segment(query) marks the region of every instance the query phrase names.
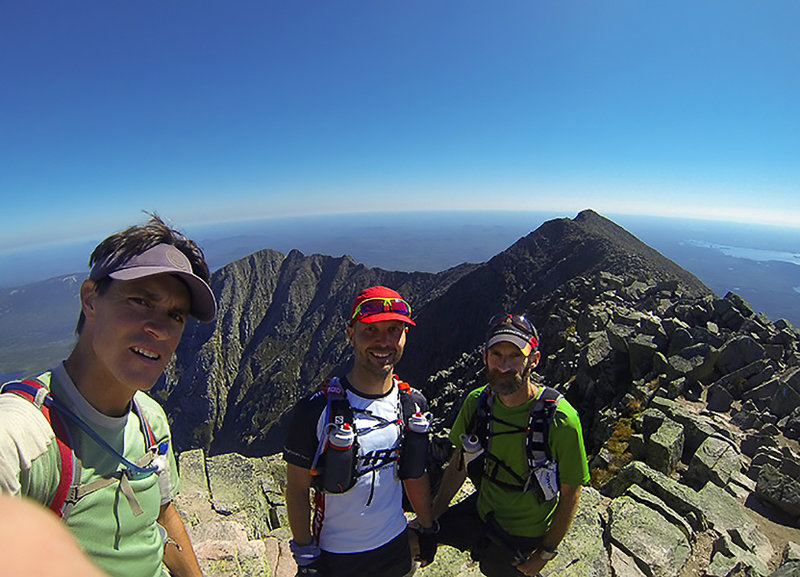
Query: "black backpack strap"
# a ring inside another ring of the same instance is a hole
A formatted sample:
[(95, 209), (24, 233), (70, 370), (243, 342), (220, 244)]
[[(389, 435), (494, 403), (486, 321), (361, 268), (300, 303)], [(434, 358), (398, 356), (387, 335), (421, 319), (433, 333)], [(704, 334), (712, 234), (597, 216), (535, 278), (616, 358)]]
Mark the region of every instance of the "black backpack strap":
[[(354, 412), (339, 378), (335, 377), (323, 382), (318, 390), (318, 394), (323, 394), (326, 399), (325, 411), (327, 423), (341, 425), (345, 423), (349, 424), (356, 433), (352, 449), (354, 455), (358, 455), (359, 450), (358, 441), (358, 432), (355, 422)], [(318, 447), (311, 465), (312, 485), (322, 493), (322, 475), (325, 465), (325, 454), (328, 444), (327, 433), (319, 439)], [(352, 482), (357, 478), (357, 459), (353, 458)]]
[(354, 425), (354, 418), (353, 411), (347, 398), (346, 393), (339, 379), (335, 377), (323, 384), (322, 388), (328, 401), (328, 422), (340, 425), (344, 423)]
[[(483, 478), (505, 489), (526, 491), (530, 489), (536, 494), (540, 501), (544, 500), (542, 491), (534, 477), (534, 470), (552, 460), (549, 444), (549, 429), (554, 419), (556, 410), (562, 396), (558, 391), (550, 387), (543, 387), (542, 392), (530, 408), (527, 429), (519, 428), (492, 415), (493, 399), (488, 385), (479, 393), (477, 408), (465, 432), (478, 435), (484, 450)], [(528, 475), (526, 479), (516, 473), (505, 463), (490, 452), (491, 438), (497, 434), (517, 434), (524, 433)], [(508, 431), (494, 434), (492, 424), (494, 420), (513, 428)], [(508, 483), (498, 479), (498, 473), (501, 469), (516, 482)]]
[(481, 390), (478, 396), (476, 409), (470, 419), (465, 432), (468, 434), (475, 434), (480, 440), (482, 447), (487, 448), (490, 435), (493, 399), (489, 385), (485, 385)]
[(532, 470), (543, 463), (552, 459), (549, 443), (549, 429), (554, 419), (555, 413), (562, 396), (558, 391), (550, 387), (544, 387), (538, 399), (530, 407), (528, 430), (526, 437), (526, 448), (529, 470)]
[[(421, 392), (413, 388), (406, 382), (401, 380), (394, 374), (395, 382), (398, 388), (398, 394), (400, 406), (400, 413), (399, 417), (402, 425), (406, 423), (411, 416), (419, 412), (425, 411), (427, 404), (424, 397)], [(404, 429), (401, 425), (401, 431)]]

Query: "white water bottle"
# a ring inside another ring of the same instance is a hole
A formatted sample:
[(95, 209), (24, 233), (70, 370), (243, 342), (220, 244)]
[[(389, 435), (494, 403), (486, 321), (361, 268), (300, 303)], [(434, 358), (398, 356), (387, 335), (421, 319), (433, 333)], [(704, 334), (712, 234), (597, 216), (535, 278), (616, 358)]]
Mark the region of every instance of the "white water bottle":
[(483, 453), (483, 448), (477, 435), (464, 433), (460, 437), (462, 444), (464, 453), (465, 465), (467, 465)]
[(477, 488), (480, 485), (484, 468), (485, 452), (479, 437), (474, 434), (462, 434), (460, 437), (463, 449), (464, 466), (470, 479)]

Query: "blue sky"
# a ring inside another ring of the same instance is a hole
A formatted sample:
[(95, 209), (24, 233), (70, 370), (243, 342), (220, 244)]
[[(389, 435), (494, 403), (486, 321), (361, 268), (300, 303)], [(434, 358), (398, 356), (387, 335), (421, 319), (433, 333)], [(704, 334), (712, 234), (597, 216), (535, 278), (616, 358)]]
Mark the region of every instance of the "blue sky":
[(638, 213), (800, 224), (800, 4), (793, 0), (753, 1), (450, 1), (298, 2), (195, 0), (8, 1), (0, 2), (0, 189), (2, 196), (0, 251), (39, 242), (103, 236), (143, 218), (141, 210), (155, 210), (182, 226), (247, 218), (366, 211), (441, 209), (559, 210), (569, 217), (588, 207), (603, 213)]

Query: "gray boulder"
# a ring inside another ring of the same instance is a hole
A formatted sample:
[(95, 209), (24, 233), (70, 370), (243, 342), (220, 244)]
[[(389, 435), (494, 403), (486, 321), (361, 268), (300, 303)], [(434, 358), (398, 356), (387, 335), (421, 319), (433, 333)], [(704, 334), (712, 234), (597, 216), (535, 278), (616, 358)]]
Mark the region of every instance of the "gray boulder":
[(712, 483), (707, 483), (697, 494), (703, 513), (709, 524), (719, 535), (729, 537), (732, 543), (756, 557), (765, 565), (769, 563), (774, 553), (774, 549), (766, 536), (760, 531), (755, 523), (739, 502), (723, 489)]
[(689, 467), (686, 473), (686, 479), (697, 487), (704, 485), (709, 480), (722, 488), (727, 484), (734, 473), (742, 471), (742, 459), (738, 450), (730, 441), (714, 436), (710, 436), (702, 443), (690, 460)]
[(704, 506), (697, 492), (689, 487), (659, 472), (640, 461), (633, 461), (618, 472), (602, 489), (603, 494), (611, 498), (615, 498), (625, 494), (632, 485), (638, 485), (649, 493), (657, 497), (686, 520), (695, 531), (702, 531), (708, 528), (708, 521), (705, 515)]
[(745, 335), (741, 335), (733, 338), (724, 344), (719, 352), (719, 356), (717, 360), (717, 370), (722, 374), (726, 374), (731, 373), (749, 364), (764, 358), (765, 354), (764, 348), (752, 337)]
[(287, 525), (281, 493), (285, 468), (279, 457), (261, 458), (247, 458), (234, 454), (206, 458), (202, 450), (185, 451), (179, 455), (181, 490), (174, 503), (182, 517), (204, 574), (215, 577), (293, 577), (296, 569), (288, 548), (289, 532), (280, 525)]
[(586, 487), (582, 489), (579, 507), (571, 528), (564, 540), (559, 547), (559, 555), (548, 564), (542, 575), (556, 575), (560, 577), (611, 577), (612, 574), (604, 544), (601, 518), (605, 513), (606, 505), (601, 494), (594, 489)]
[(665, 419), (661, 426), (648, 438), (645, 462), (653, 468), (663, 473), (668, 474), (674, 471), (682, 456), (684, 444), (684, 434), (683, 427), (671, 419)]
[(726, 534), (715, 541), (710, 565), (706, 573), (707, 577), (731, 577), (735, 576), (750, 577), (767, 577), (770, 572), (767, 564), (756, 556), (739, 546)]
[(714, 382), (709, 388), (707, 392), (706, 403), (707, 401), (707, 409), (711, 411), (724, 413), (729, 411), (732, 405), (734, 399), (733, 397), (726, 387), (718, 382)]
[(640, 503), (628, 496), (623, 496), (613, 500), (609, 507), (608, 531), (611, 542), (622, 551), (634, 559), (638, 567), (650, 577), (670, 577), (677, 576), (691, 554), (691, 546), (686, 536), (679, 528), (665, 520), (663, 516), (649, 507)]
[(780, 418), (792, 414), (794, 410), (800, 407), (800, 367), (794, 367), (781, 376), (781, 381), (775, 394), (772, 399), (770, 406), (770, 411)]
[(658, 351), (658, 347), (653, 336), (641, 334), (637, 334), (634, 338), (628, 340), (629, 360), (631, 375), (634, 380), (640, 379), (646, 376), (653, 368), (653, 356)]
[(796, 519), (800, 520), (800, 482), (793, 478), (783, 474), (771, 464), (766, 464), (761, 468), (756, 487), (756, 494), (759, 498)]
[(670, 356), (668, 360), (670, 366), (673, 372), (672, 378), (684, 377), (688, 380), (694, 382), (705, 382), (713, 373), (717, 358), (718, 352), (709, 345), (705, 343), (699, 343), (684, 349), (677, 354)]

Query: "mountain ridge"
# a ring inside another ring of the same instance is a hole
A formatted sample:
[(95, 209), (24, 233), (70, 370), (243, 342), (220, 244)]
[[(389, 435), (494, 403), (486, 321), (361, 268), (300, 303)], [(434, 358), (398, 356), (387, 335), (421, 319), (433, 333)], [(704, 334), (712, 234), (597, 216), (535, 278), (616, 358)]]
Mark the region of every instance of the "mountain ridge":
[(554, 289), (575, 278), (592, 277), (604, 270), (620, 270), (652, 280), (672, 279), (687, 294), (698, 296), (714, 294), (698, 279), (594, 211), (583, 211), (574, 219), (550, 220), (485, 263), (466, 264), (438, 273), (407, 273), (367, 267), (346, 256), (304, 255), (296, 249), (285, 255), (267, 248), (221, 268), (212, 276), (212, 286), (219, 299), (220, 315), (215, 325), (191, 324), (162, 383), (154, 391), (170, 415), (178, 449), (202, 447), (214, 454), (236, 450), (250, 456), (269, 454), (282, 447), (282, 416), (301, 395), (314, 389), (327, 375), (344, 370), (350, 359), (343, 333), (353, 296), (366, 285), (383, 284), (397, 289), (412, 305), (417, 326), (412, 329), (403, 359), (397, 365), (398, 374), (421, 389), (435, 372), (447, 368), (482, 342), (485, 319), (502, 310), (529, 313), (537, 324), (535, 304)]

